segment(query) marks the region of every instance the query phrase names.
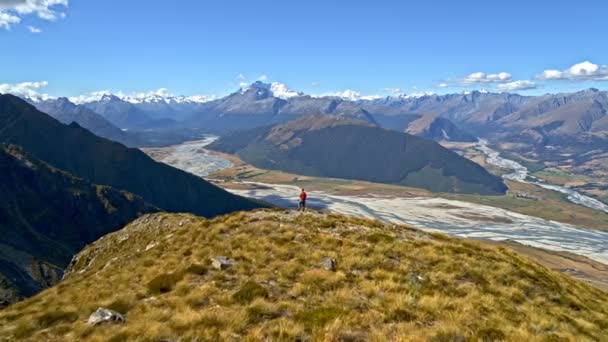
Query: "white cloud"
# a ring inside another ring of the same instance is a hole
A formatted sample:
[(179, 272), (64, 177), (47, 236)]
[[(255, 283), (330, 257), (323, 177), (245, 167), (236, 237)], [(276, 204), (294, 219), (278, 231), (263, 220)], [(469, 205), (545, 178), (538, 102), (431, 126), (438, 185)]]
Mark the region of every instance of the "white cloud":
[(516, 80), (518, 81), (514, 81), (497, 85), (496, 88), (500, 91), (514, 91), (523, 90), (536, 89), (537, 85), (533, 82), (528, 80)]
[(338, 97), (342, 99), (351, 101), (364, 100), (372, 100), (382, 98), (385, 96), (377, 95), (363, 95), (360, 93), (351, 89), (349, 89), (339, 92), (328, 93), (317, 95), (313, 95), (313, 97)]
[(44, 88), (49, 84), (45, 80), (40, 82), (26, 82), (11, 84), (0, 84), (0, 93), (32, 98), (33, 99), (47, 99), (51, 97), (47, 94), (41, 94), (40, 90)]
[(238, 82), (240, 88), (244, 89), (248, 87), (249, 86), (249, 82), (247, 82), (247, 78), (244, 74), (240, 73), (236, 76), (236, 79)]
[(608, 66), (595, 64), (588, 61), (584, 61), (573, 65), (563, 71), (552, 69), (545, 70), (536, 78), (543, 80), (585, 80), (608, 81)]
[(92, 102), (101, 100), (102, 97), (106, 95), (114, 95), (111, 91), (105, 90), (101, 90), (103, 91), (98, 91), (92, 92), (69, 98), (70, 101), (76, 104), (80, 104)]
[(18, 17), (9, 13), (5, 12), (0, 9), (0, 28), (5, 28), (3, 29), (9, 30), (11, 26), (11, 25), (20, 23), (22, 19)]
[(545, 80), (555, 80), (562, 79), (563, 75), (563, 72), (558, 70), (544, 70), (542, 74), (537, 77), (537, 78)]
[(270, 89), (275, 97), (286, 99), (297, 96), (301, 96), (303, 94), (289, 89), (285, 84), (277, 82), (273, 82), (270, 87)]
[(416, 92), (406, 95), (405, 98), (418, 98), (422, 97), (435, 95), (435, 92), (425, 91), (423, 92)]
[(258, 79), (258, 80), (263, 82), (268, 80), (269, 78), (268, 76), (264, 74), (265, 75), (261, 75)]
[(49, 21), (56, 21), (57, 19), (65, 17), (65, 13), (57, 10), (57, 7), (68, 7), (68, 0), (0, 0), (0, 28), (10, 29), (12, 25), (20, 23), (23, 16), (32, 15), (36, 15), (41, 19)]
[(446, 83), (441, 83), (435, 86), (438, 88), (446, 88), (450, 86)]
[(512, 78), (511, 74), (506, 72), (502, 72), (495, 74), (488, 74), (481, 72), (477, 72), (468, 75), (459, 81), (463, 85), (481, 84), (494, 83), (505, 83), (510, 82)]
[(42, 30), (36, 27), (32, 26), (27, 26), (28, 30), (32, 33), (41, 33), (42, 31)]
[(394, 94), (398, 94), (402, 93), (402, 89), (400, 88), (394, 87), (396, 88), (392, 88), (388, 87), (390, 88), (384, 88), (383, 90), (387, 92), (393, 93)]

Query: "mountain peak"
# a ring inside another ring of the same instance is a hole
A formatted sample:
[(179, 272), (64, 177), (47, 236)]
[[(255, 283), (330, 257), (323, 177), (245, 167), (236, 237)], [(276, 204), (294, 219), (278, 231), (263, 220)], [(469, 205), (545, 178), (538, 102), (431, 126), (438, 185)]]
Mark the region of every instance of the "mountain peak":
[(99, 100), (100, 101), (107, 101), (105, 102), (114, 101), (120, 101), (121, 99), (117, 96), (113, 94), (109, 93), (110, 94), (103, 94)]
[(265, 83), (261, 81), (257, 81), (245, 88), (241, 88), (240, 93), (245, 94), (255, 91), (261, 99), (269, 97), (274, 97), (282, 99), (288, 99), (294, 97), (300, 96), (304, 96), (304, 92), (297, 92), (290, 89), (284, 84), (279, 82)]

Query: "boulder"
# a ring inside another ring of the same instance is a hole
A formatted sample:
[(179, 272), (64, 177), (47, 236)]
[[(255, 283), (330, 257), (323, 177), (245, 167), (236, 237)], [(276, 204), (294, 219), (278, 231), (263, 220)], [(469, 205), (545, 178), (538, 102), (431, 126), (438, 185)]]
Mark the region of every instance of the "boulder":
[(94, 313), (89, 316), (88, 321), (88, 325), (97, 325), (105, 323), (124, 323), (125, 321), (124, 317), (119, 313), (112, 310), (100, 307)]
[(225, 256), (216, 256), (211, 259), (212, 261), (212, 266), (217, 269), (220, 270), (224, 270), (229, 268), (235, 264), (235, 261)]
[(423, 276), (417, 273), (411, 273), (409, 276), (411, 285), (412, 284), (417, 284), (422, 282), (426, 279)]
[(322, 264), (323, 268), (329, 271), (333, 271), (332, 272), (336, 270), (336, 260), (328, 257), (326, 257), (322, 259)]

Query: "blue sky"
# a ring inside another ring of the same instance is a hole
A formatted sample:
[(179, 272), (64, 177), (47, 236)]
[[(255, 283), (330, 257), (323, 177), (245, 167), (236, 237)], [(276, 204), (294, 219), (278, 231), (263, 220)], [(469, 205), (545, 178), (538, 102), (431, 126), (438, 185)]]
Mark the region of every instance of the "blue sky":
[[(271, 81), (280, 81), (293, 89), (315, 94), (329, 93), (352, 89), (363, 94), (387, 94), (394, 90), (406, 93), (430, 91), (440, 93), (478, 89), (501, 90), (529, 88), (518, 92), (526, 94), (577, 90), (590, 87), (608, 89), (608, 29), (605, 24), (608, 2), (604, 1), (444, 1), (316, 1), (211, 1), (189, 0), (172, 1), (116, 0), (0, 0), (0, 84), (16, 84), (24, 82), (49, 82), (41, 91), (53, 95), (73, 96), (99, 90), (135, 92), (166, 88), (174, 94), (225, 94), (237, 89), (241, 81), (252, 82), (264, 75)], [(537, 78), (546, 70), (555, 70), (543, 79)], [(467, 78), (476, 71), (486, 74)], [(45, 3), (58, 4), (47, 9)], [(444, 82), (448, 87), (438, 88)]]

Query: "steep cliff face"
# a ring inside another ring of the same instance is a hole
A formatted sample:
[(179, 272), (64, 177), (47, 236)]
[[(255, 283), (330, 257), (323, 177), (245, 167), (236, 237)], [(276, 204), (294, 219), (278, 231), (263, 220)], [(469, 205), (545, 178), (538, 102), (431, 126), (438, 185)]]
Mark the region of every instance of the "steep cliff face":
[(0, 145), (0, 228), (0, 306), (34, 294), (43, 289), (57, 283), (61, 279), (63, 270), (68, 264), (74, 254), (87, 244), (108, 233), (116, 230), (142, 214), (159, 210), (146, 203), (139, 197), (104, 186), (96, 185), (68, 174), (32, 157), (16, 146)]

